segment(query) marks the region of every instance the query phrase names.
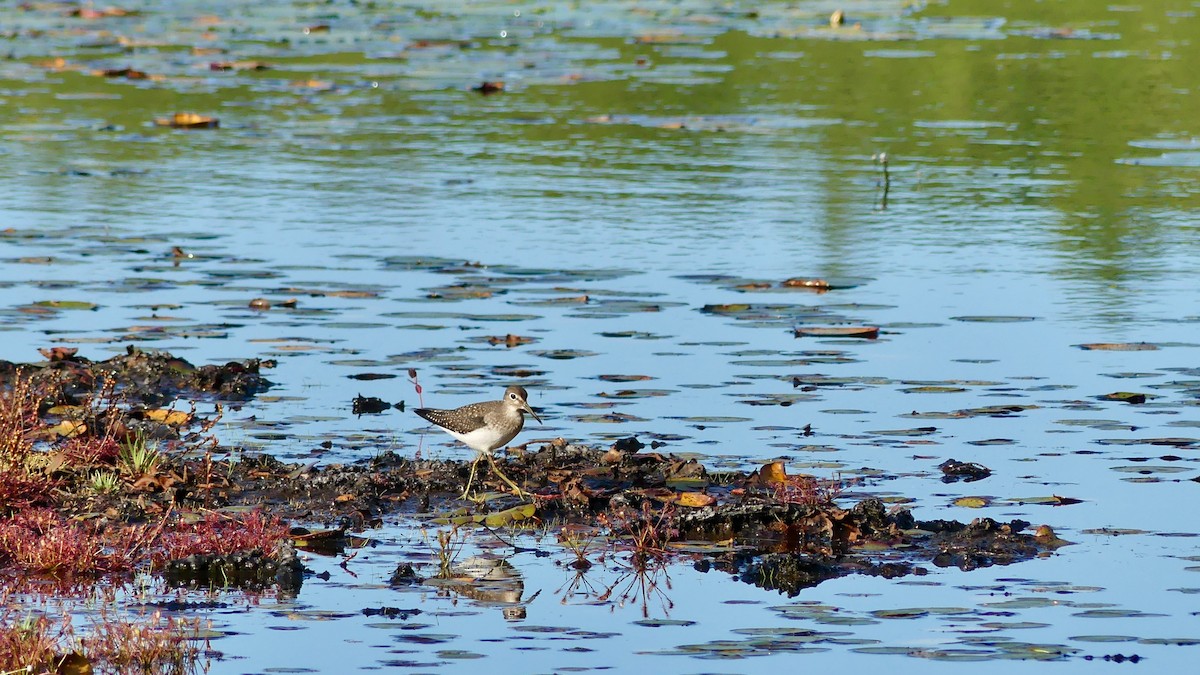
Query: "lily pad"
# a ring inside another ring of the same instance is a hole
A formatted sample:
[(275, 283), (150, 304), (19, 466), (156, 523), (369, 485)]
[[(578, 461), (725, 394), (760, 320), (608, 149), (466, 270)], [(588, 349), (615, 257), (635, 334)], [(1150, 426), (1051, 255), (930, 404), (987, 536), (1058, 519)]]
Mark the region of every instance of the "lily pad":
[(33, 303), (34, 306), (65, 310), (96, 310), (99, 306), (94, 303), (83, 301), (55, 300), (46, 300)]
[(967, 322), (994, 323), (1014, 323), (1035, 321), (1039, 317), (1014, 315), (965, 315), (961, 316), (950, 317), (953, 320)]

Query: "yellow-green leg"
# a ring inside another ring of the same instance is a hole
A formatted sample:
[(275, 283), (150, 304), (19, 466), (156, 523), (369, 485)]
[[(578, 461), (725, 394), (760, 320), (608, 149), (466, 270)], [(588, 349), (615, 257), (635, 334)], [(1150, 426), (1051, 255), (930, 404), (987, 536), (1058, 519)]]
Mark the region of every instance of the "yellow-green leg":
[(520, 488), (517, 484), (507, 477), (499, 468), (492, 453), (486, 453), (486, 457), (494, 473), (513, 490), (513, 494), (522, 498), (530, 496), (529, 493)]
[(468, 480), (460, 499), (467, 499), (470, 493), (470, 489), (476, 474), (477, 465), (483, 457), (482, 455), (477, 453), (476, 458), (472, 461)]

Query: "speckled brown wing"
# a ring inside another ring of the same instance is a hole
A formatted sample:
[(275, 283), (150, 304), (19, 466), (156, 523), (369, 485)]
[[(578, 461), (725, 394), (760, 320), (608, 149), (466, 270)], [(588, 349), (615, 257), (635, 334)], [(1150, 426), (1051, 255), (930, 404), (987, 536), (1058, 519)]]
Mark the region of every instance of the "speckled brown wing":
[(485, 425), (486, 408), (474, 404), (451, 410), (419, 408), (413, 410), (417, 415), (442, 428), (461, 434), (467, 434)]

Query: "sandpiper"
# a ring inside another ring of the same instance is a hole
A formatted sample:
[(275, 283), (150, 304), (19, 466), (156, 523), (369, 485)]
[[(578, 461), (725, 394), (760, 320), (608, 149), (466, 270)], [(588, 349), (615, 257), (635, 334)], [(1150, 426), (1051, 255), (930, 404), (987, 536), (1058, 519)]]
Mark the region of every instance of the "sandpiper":
[(523, 429), (525, 411), (542, 423), (540, 418), (527, 403), (527, 392), (522, 386), (513, 385), (506, 388), (502, 400), (473, 403), (451, 410), (424, 408), (413, 409), (415, 413), (475, 450), (479, 453), (472, 463), (468, 481), (462, 497), (467, 498), (476, 472), (478, 461), (486, 458), (496, 474), (518, 494), (525, 494), (517, 485), (500, 471), (492, 454), (493, 451), (504, 446)]

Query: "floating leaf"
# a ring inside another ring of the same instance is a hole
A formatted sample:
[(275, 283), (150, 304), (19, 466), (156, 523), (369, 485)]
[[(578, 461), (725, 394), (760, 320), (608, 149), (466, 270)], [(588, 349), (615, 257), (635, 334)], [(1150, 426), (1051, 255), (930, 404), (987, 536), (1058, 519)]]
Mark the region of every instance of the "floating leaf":
[(520, 505), (502, 511), (486, 514), (451, 516), (434, 519), (434, 523), (457, 525), (480, 524), (490, 528), (496, 528), (503, 527), (532, 518), (536, 512), (536, 504), (529, 503)]
[(52, 438), (58, 437), (65, 438), (72, 438), (78, 436), (86, 431), (86, 425), (83, 421), (69, 420), (64, 420), (50, 427), (46, 428), (45, 433)]
[(537, 338), (521, 336), (509, 333), (504, 336), (487, 336), (486, 341), (490, 344), (494, 345), (503, 344), (507, 347), (510, 348), (535, 342)]
[(192, 419), (192, 415), (188, 412), (169, 409), (152, 409), (143, 412), (145, 418), (165, 424), (170, 426), (181, 427), (190, 423)]
[(1017, 504), (1028, 504), (1057, 506), (1078, 504), (1084, 502), (1081, 499), (1052, 495), (1045, 497), (1019, 498), (1009, 498), (1004, 501)]
[(954, 500), (953, 505), (966, 508), (983, 508), (991, 504), (991, 498), (978, 496), (969, 496), (967, 497), (961, 497)]
[(646, 375), (600, 375), (596, 378), (604, 381), (621, 383), (625, 382), (644, 381), (654, 379), (653, 377)]
[(953, 393), (959, 393), (967, 391), (965, 388), (959, 387), (932, 385), (927, 386), (913, 387), (899, 389), (904, 393), (919, 393), (930, 394)]
[(51, 300), (46, 300), (33, 303), (35, 306), (66, 310), (94, 310), (99, 307), (94, 303), (83, 301)]
[(1129, 392), (1120, 391), (1122, 392), (1114, 392), (1096, 397), (1100, 400), (1123, 402), (1134, 404), (1141, 404), (1146, 402), (1148, 395), (1143, 393)]
[(1148, 351), (1160, 349), (1156, 344), (1142, 342), (1140, 343), (1085, 343), (1074, 346), (1086, 350), (1111, 351)]
[(157, 126), (163, 126), (180, 129), (214, 129), (219, 127), (219, 121), (217, 118), (201, 115), (194, 113), (176, 113), (168, 118), (156, 118), (154, 121)]
[(919, 436), (930, 435), (936, 433), (938, 429), (935, 427), (917, 427), (919, 428), (888, 430), (875, 430), (868, 432), (875, 435), (888, 436)]
[(596, 356), (598, 353), (580, 349), (560, 349), (558, 350), (535, 350), (530, 352), (531, 354), (545, 358), (559, 360), (566, 360), (584, 357)]
[(793, 330), (796, 337), (835, 337), (869, 339), (876, 339), (879, 334), (879, 328), (874, 326), (815, 327), (798, 327)]
[(967, 322), (1002, 323), (1028, 322), (1037, 320), (1037, 317), (1027, 316), (1011, 316), (1005, 315), (977, 316), (971, 315), (969, 316), (959, 316), (951, 317), (952, 320)]

